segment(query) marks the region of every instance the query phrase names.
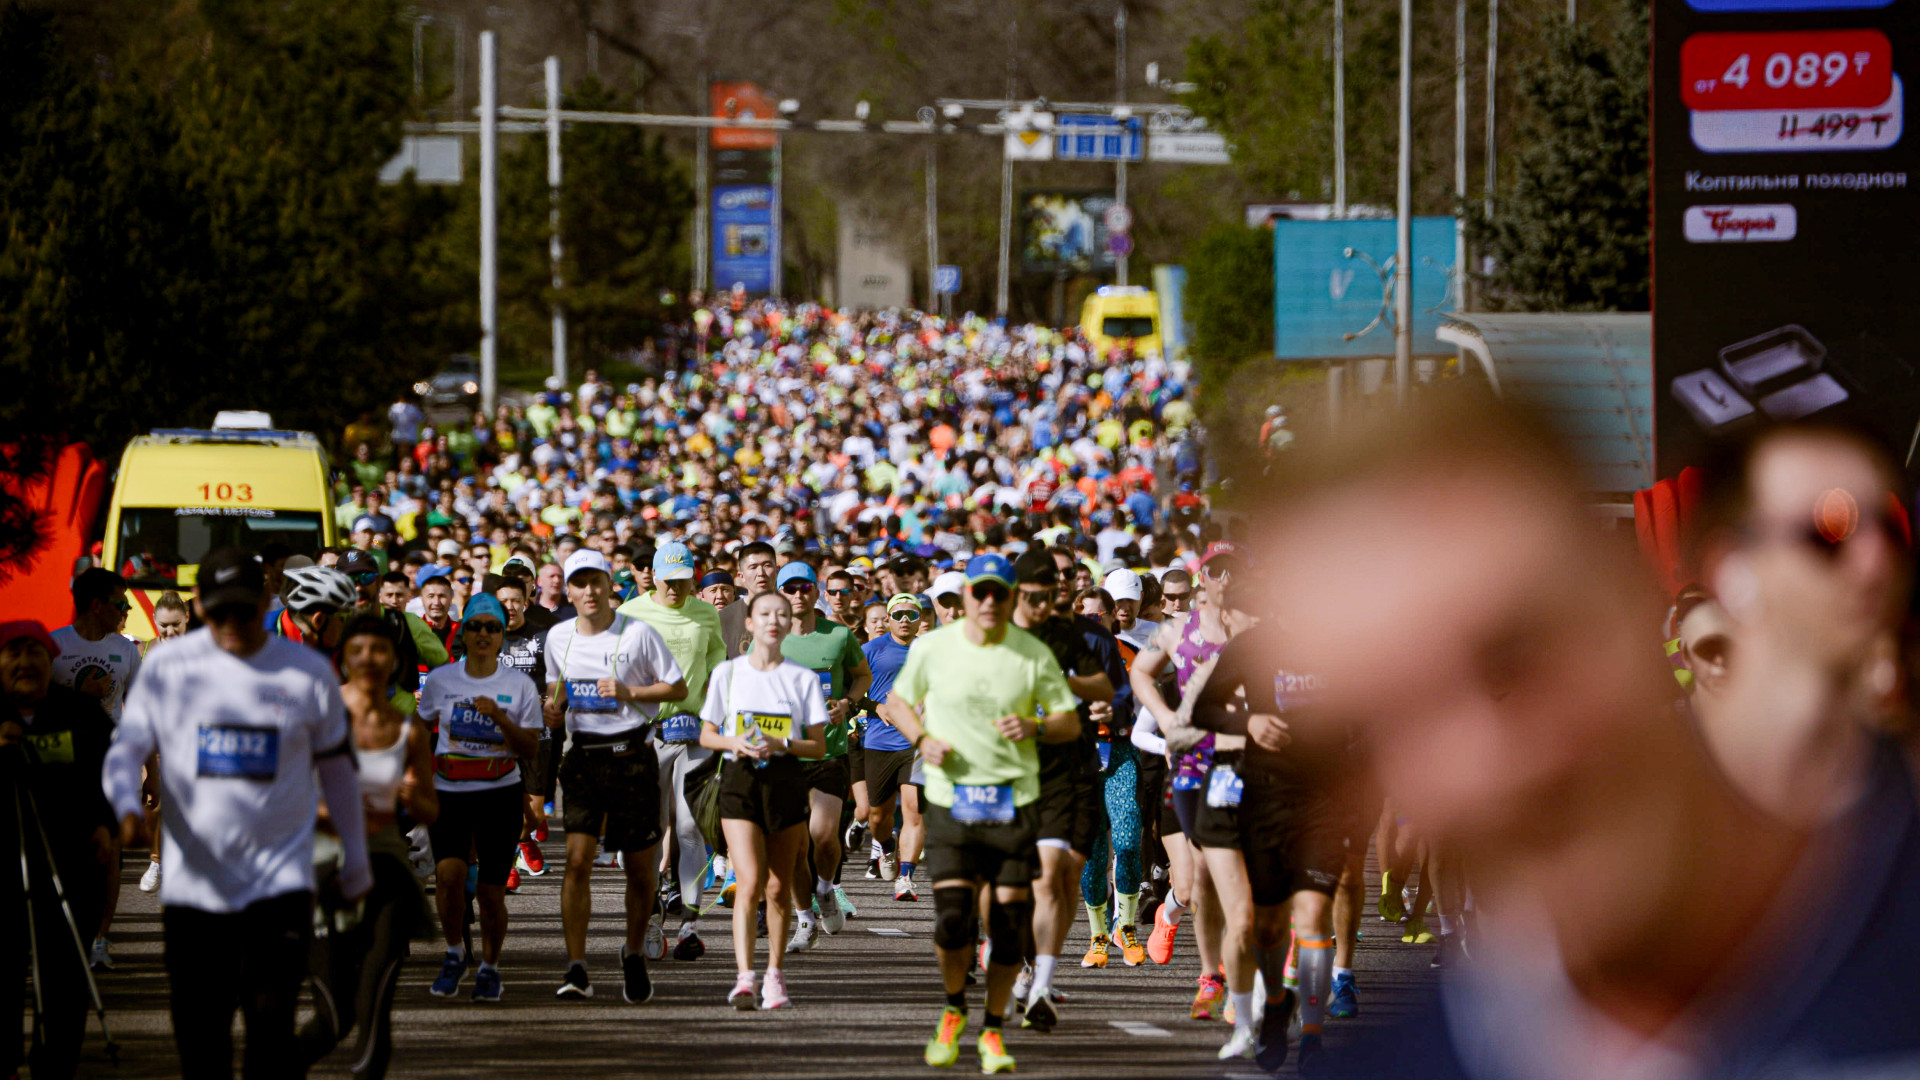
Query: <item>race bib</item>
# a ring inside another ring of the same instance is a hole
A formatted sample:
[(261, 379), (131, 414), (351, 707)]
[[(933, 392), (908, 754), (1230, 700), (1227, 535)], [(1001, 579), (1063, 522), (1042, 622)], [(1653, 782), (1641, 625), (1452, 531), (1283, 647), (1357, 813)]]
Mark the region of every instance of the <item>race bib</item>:
[(833, 698), (833, 676), (832, 669), (821, 671), (814, 672), (820, 680), (823, 696), (830, 702)]
[(230, 725), (202, 725), (198, 728), (198, 776), (204, 778), (232, 778), (271, 782), (277, 775), (279, 729)]
[(689, 713), (679, 713), (670, 716), (661, 721), (660, 731), (662, 740), (668, 742), (686, 742), (696, 740), (698, 736), (699, 721), (697, 717)]
[(75, 760), (73, 737), (72, 731), (68, 730), (42, 735), (29, 735), (26, 740), (33, 748), (37, 759), (44, 764), (73, 764)]
[(739, 726), (743, 736), (751, 728), (757, 729), (766, 737), (787, 739), (792, 737), (793, 720), (791, 716), (750, 712), (743, 711), (738, 714)]
[(1204, 777), (1188, 774), (1183, 772), (1175, 775), (1172, 782), (1172, 789), (1178, 791), (1189, 791), (1198, 790), (1204, 785)]
[(492, 750), (504, 744), (504, 736), (496, 725), (484, 715), (470, 701), (457, 703), (450, 709), (448, 730), (450, 741), (463, 749), (478, 750)]
[(1112, 747), (1111, 741), (1096, 741), (1097, 751), (1101, 770), (1105, 772), (1110, 766)]
[(1244, 782), (1232, 766), (1216, 763), (1209, 775), (1206, 799), (1208, 806), (1215, 808), (1235, 808), (1241, 804)]
[(955, 785), (952, 812), (954, 820), (963, 824), (1002, 824), (1014, 821), (1015, 809), (1012, 784), (996, 785)]
[(583, 712), (613, 712), (619, 710), (620, 704), (614, 698), (598, 693), (598, 680), (567, 680), (566, 687), (568, 705), (571, 710)]

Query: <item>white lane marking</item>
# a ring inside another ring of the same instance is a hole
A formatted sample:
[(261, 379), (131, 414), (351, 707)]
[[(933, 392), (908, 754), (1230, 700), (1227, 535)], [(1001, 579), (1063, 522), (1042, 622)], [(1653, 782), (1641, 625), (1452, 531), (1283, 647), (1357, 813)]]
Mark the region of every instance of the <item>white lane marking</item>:
[(907, 937), (911, 936), (908, 931), (896, 928), (878, 927), (870, 928), (871, 933), (882, 936), (899, 937)]
[(1110, 1025), (1126, 1033), (1137, 1037), (1170, 1038), (1172, 1034), (1165, 1029), (1149, 1023), (1126, 1020), (1110, 1020)]

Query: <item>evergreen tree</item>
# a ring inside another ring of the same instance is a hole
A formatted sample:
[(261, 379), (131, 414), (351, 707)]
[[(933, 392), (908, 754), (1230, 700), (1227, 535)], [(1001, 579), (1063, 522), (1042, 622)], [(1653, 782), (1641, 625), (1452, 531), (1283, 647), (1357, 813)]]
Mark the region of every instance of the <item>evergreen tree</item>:
[(1192, 355), (1205, 405), (1227, 385), (1234, 369), (1248, 360), (1272, 358), (1273, 350), (1274, 247), (1272, 230), (1233, 224), (1217, 226), (1203, 235), (1187, 254), (1188, 281), (1184, 300), (1194, 329)]

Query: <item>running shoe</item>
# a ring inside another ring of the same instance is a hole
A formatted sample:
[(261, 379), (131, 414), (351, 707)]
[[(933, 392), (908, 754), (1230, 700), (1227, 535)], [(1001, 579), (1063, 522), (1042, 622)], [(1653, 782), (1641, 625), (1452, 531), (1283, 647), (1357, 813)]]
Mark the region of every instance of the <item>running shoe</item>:
[(544, 857), (539, 847), (534, 842), (522, 842), (519, 846), (519, 852), (515, 867), (526, 875), (535, 877), (544, 875), (546, 868)]
[(1406, 923), (1402, 937), (1403, 943), (1414, 944), (1431, 944), (1434, 940), (1434, 936), (1419, 917), (1413, 917)]
[(897, 877), (895, 881), (894, 896), (895, 901), (915, 901), (919, 898), (913, 880), (909, 877)]
[(897, 855), (884, 854), (878, 859), (879, 876), (880, 880), (891, 881), (896, 879), (898, 862)]
[(728, 994), (728, 1001), (736, 1011), (754, 1011), (757, 1007), (757, 994), (755, 973), (750, 970), (738, 973), (733, 989)]
[(734, 872), (729, 868), (726, 873), (723, 885), (717, 901), (721, 906), (730, 908), (733, 906), (737, 884)]
[(934, 1035), (926, 1044), (924, 1058), (929, 1067), (950, 1067), (957, 1063), (959, 1051), (959, 1040), (967, 1025), (967, 1012), (949, 1005), (944, 1008)]
[(510, 868), (506, 883), (505, 888), (508, 893), (513, 893), (518, 891), (521, 885), (520, 871), (517, 866)]
[(817, 936), (817, 930), (812, 922), (796, 920), (797, 924), (785, 949), (786, 953), (800, 953), (810, 951), (814, 946)]
[(1032, 997), (1025, 1007), (1025, 1014), (1021, 1025), (1023, 1029), (1030, 1029), (1045, 1033), (1052, 1032), (1060, 1019), (1051, 994), (1040, 994)]
[(110, 950), (110, 943), (105, 937), (98, 937), (94, 942), (91, 949), (90, 966), (93, 971), (98, 972), (113, 970), (115, 965)]
[(664, 916), (657, 912), (648, 922), (643, 942), (642, 954), (648, 961), (657, 961), (663, 959), (666, 953), (666, 947), (663, 928)]
[(1130, 924), (1120, 927), (1116, 937), (1117, 942), (1121, 947), (1123, 961), (1127, 967), (1139, 966), (1147, 961), (1146, 949), (1138, 941), (1135, 927)]
[(1298, 1050), (1297, 1063), (1299, 1074), (1303, 1077), (1311, 1077), (1322, 1075), (1325, 1071), (1322, 1065), (1322, 1056), (1323, 1047), (1322, 1036), (1317, 1034), (1308, 1034), (1301, 1037)]
[[(532, 838), (535, 843), (544, 843), (549, 839), (550, 833), (548, 825), (544, 822), (532, 832)], [(552, 812), (550, 803), (546, 812), (549, 816)]]
[(1346, 1019), (1356, 1016), (1359, 1011), (1357, 1000), (1357, 988), (1352, 973), (1341, 973), (1334, 977), (1327, 1011), (1329, 1016), (1338, 1019)]
[(769, 970), (763, 984), (760, 1005), (761, 1010), (768, 1011), (789, 1007), (791, 1003), (785, 986), (783, 973), (779, 970)]
[(616, 868), (620, 866), (620, 854), (602, 849), (596, 856), (593, 863), (594, 868)]
[(1277, 1072), (1287, 1060), (1290, 1026), (1297, 1011), (1298, 997), (1293, 991), (1284, 991), (1280, 1001), (1268, 1001), (1260, 1021), (1256, 1026), (1257, 1038), (1254, 1059), (1261, 1069), (1269, 1073)]
[(1198, 988), (1190, 1008), (1190, 1019), (1208, 1021), (1215, 1019), (1216, 1011), (1222, 1007), (1226, 995), (1223, 978), (1210, 974), (1197, 978)]
[(1174, 955), (1178, 924), (1167, 919), (1166, 914), (1167, 904), (1157, 905), (1154, 916), (1154, 926), (1147, 944), (1147, 954), (1154, 964), (1164, 965), (1169, 963)]
[(977, 1049), (982, 1072), (986, 1074), (994, 1074), (1002, 1072), (1013, 1072), (1015, 1068), (1015, 1060), (1005, 1050), (1002, 1033), (999, 1028), (990, 1028), (982, 1031), (977, 1042)]
[(657, 901), (657, 910), (670, 917), (684, 919), (688, 913), (682, 893), (678, 885), (669, 879), (662, 882)]
[(844, 915), (848, 919), (856, 918), (858, 914), (857, 908), (842, 886), (836, 885), (832, 891), (836, 901)]
[(1400, 922), (1408, 917), (1407, 907), (1401, 895), (1399, 888), (1393, 885), (1391, 874), (1383, 872), (1381, 880), (1381, 891), (1377, 907), (1380, 918), (1388, 922)]
[(1228, 1041), (1218, 1052), (1218, 1059), (1224, 1061), (1236, 1059), (1253, 1059), (1256, 1051), (1256, 1037), (1252, 1029), (1235, 1026)]
[(1463, 934), (1457, 932), (1442, 934), (1430, 965), (1431, 969), (1457, 968), (1472, 961)]
[(677, 961), (693, 961), (702, 957), (706, 950), (704, 943), (694, 928), (690, 925), (681, 927), (672, 955)]
[(574, 963), (569, 966), (563, 982), (556, 992), (556, 997), (564, 999), (590, 999), (593, 995), (585, 963)]
[(450, 951), (445, 958), (439, 973), (429, 989), (431, 995), (442, 998), (450, 998), (455, 996), (470, 964), (470, 957), (463, 952), (457, 955)]
[(839, 933), (845, 926), (846, 914), (839, 904), (836, 890), (823, 894), (816, 894), (814, 903), (817, 910), (821, 928), (830, 936)]
[(502, 978), (497, 969), (483, 966), (476, 973), (476, 984), (471, 996), (473, 1002), (491, 1003), (500, 1001), (503, 993)]
[(1031, 993), (1034, 974), (1031, 964), (1023, 962), (1013, 987), (1010, 1005), (1013, 1008), (1024, 1008), (1024, 1003)]
[(623, 978), (623, 999), (630, 1004), (642, 1004), (651, 1000), (654, 994), (654, 988), (647, 970), (645, 955), (628, 950), (623, 944), (621, 955)]
[(866, 879), (871, 880), (880, 880), (880, 859), (871, 857), (868, 861), (865, 874)]
[(1082, 959), (1082, 968), (1105, 968), (1108, 964), (1110, 943), (1108, 938), (1104, 935), (1096, 935), (1092, 940), (1088, 951)]
[(850, 852), (859, 850), (869, 828), (864, 824), (857, 821), (849, 824), (842, 837), (845, 850)]
[(139, 881), (139, 890), (144, 893), (152, 893), (158, 890), (161, 880), (161, 863), (157, 860), (150, 860), (147, 868)]

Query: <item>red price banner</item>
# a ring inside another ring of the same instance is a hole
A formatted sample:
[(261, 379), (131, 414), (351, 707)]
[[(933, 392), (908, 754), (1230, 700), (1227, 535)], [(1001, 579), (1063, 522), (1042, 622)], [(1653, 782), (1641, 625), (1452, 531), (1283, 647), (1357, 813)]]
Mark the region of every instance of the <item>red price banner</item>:
[(1697, 111), (1873, 108), (1887, 101), (1892, 92), (1891, 44), (1880, 30), (1857, 30), (1695, 34), (1683, 43), (1681, 55), (1682, 97), (1688, 108)]

